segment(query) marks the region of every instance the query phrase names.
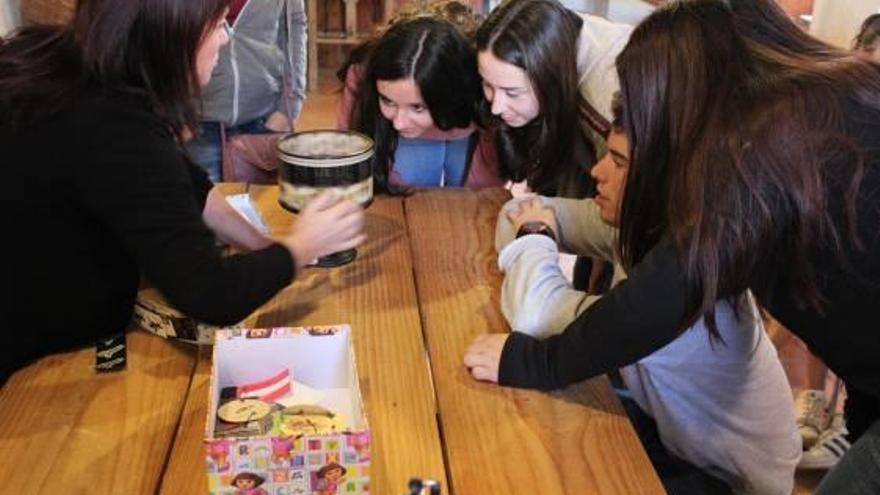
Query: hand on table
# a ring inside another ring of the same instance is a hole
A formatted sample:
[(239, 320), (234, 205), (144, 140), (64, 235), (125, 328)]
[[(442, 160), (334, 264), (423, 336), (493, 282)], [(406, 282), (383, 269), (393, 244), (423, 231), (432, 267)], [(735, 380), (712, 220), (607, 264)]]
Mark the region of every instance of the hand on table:
[(499, 371), (501, 355), (506, 341), (509, 337), (509, 333), (498, 333), (478, 336), (471, 344), (464, 355), (464, 363), (473, 377), (478, 380), (497, 383)]

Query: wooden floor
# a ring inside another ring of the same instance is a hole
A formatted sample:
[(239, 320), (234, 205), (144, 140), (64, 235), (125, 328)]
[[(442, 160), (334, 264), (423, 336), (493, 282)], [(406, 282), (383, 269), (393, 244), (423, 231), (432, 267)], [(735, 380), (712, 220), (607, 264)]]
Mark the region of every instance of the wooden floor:
[[(773, 320), (768, 320), (766, 324), (767, 331), (778, 350), (779, 356), (790, 382), (795, 389), (808, 388), (809, 374), (806, 360), (807, 352), (805, 344), (783, 327)], [(812, 493), (820, 482), (825, 471), (800, 471), (797, 473), (794, 495), (807, 495)], [(834, 387), (833, 378), (829, 373), (825, 386), (827, 396), (829, 396)], [(837, 412), (842, 412), (843, 399), (838, 402)]]
[[(340, 85), (334, 76), (331, 69), (322, 68), (319, 74), (319, 83), (318, 87), (309, 92), (301, 114), (296, 123), (296, 129), (301, 131), (325, 128), (335, 128), (336, 124), (338, 102), (340, 98)], [(800, 382), (798, 370), (803, 368), (803, 353), (799, 351), (802, 344), (795, 338), (789, 338), (777, 339), (773, 340), (781, 343), (779, 350), (783, 363), (796, 385)], [(823, 471), (798, 472), (795, 488), (793, 495), (807, 495), (812, 493), (820, 481)], [(771, 328), (771, 332), (785, 332), (785, 329)]]
[(309, 91), (301, 113), (295, 124), (296, 130), (301, 131), (326, 128), (335, 128), (338, 106), (341, 95), (341, 85), (335, 77), (332, 70), (328, 68), (322, 68), (319, 72), (319, 83), (317, 88), (311, 89)]

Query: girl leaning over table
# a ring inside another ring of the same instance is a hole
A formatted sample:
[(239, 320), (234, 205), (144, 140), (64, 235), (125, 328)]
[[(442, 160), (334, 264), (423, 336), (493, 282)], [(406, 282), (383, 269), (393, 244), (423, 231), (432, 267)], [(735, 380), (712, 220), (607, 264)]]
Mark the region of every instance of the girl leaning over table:
[(432, 2), (427, 7), (404, 12), (393, 20), (388, 28), (355, 49), (338, 74), (344, 85), (338, 120), (339, 128), (356, 130), (372, 137), (376, 144), (374, 171), (377, 187), (381, 191), (395, 191), (408, 187), (466, 186), (471, 187), (501, 186), (505, 184), (506, 173), (499, 167), (491, 135), (476, 123), (476, 106), (481, 97), (474, 50), (466, 34), (476, 26), (478, 17), (467, 6), (455, 1)]
[[(880, 493), (880, 343), (871, 321), (880, 298), (880, 102), (880, 67), (803, 34), (772, 1), (690, 0), (659, 9), (637, 28), (617, 61), (623, 96), (624, 124), (632, 149), (622, 207), (618, 253), (629, 277), (556, 336), (541, 340), (519, 334), (482, 336), (471, 347), (464, 358), (474, 377), (507, 385), (548, 389), (557, 388), (635, 361), (668, 344), (691, 323), (704, 316), (709, 332), (717, 335), (715, 304), (749, 288), (772, 316), (804, 341), (847, 386), (846, 418), (852, 447), (817, 488), (820, 494)], [(791, 395), (785, 394), (778, 407), (791, 407)], [(706, 78), (681, 77), (700, 70)]]
[[(588, 170), (605, 151), (605, 140), (610, 128), (612, 95), (619, 89), (613, 61), (628, 39), (633, 27), (592, 15), (575, 13), (555, 0), (509, 0), (493, 11), (476, 32), (478, 62), (485, 98), (480, 108), (494, 134), (501, 163), (509, 170), (513, 181), (525, 181), (530, 190), (544, 196), (583, 198), (592, 196), (594, 184)], [(610, 280), (611, 265), (579, 256), (574, 269), (575, 288), (602, 291)]]
[[(186, 158), (180, 143), (184, 128), (196, 128), (199, 87), (208, 83), (221, 46), (228, 42), (225, 0), (81, 0), (72, 23), (64, 27), (29, 27), (0, 42), (0, 142), (7, 181), (18, 185), (2, 197), (4, 224), (20, 241), (3, 244), (3, 324), (10, 330), (0, 354), (0, 381), (31, 360), (48, 353), (93, 343), (97, 338), (125, 330), (130, 320), (141, 273), (179, 309), (198, 320), (223, 325), (238, 322), (288, 284), (307, 260), (359, 244), (364, 239), (362, 210), (354, 204), (326, 194), (307, 208), (295, 223), (292, 233), (275, 241), (260, 234), (232, 209), (199, 168)], [(224, 257), (216, 245), (219, 237), (246, 252)]]
[[(696, 493), (791, 494), (801, 447), (792, 407), (780, 407), (779, 397), (791, 394), (786, 376), (751, 295), (747, 292), (715, 305), (718, 339), (709, 339), (706, 322), (702, 318), (662, 348), (618, 370), (626, 390), (618, 391), (622, 402), (666, 490), (671, 494)], [(614, 285), (625, 282), (626, 275), (616, 256), (620, 208), (631, 150), (623, 125), (620, 101), (613, 105), (612, 129), (607, 140), (608, 152), (590, 171), (597, 182), (597, 197), (584, 200), (542, 197), (510, 200), (499, 215), (496, 238), (500, 267), (505, 274), (501, 295), (501, 308), (512, 330), (540, 338), (559, 334), (579, 315), (588, 311), (602, 298), (572, 288), (557, 263), (560, 251), (593, 256), (615, 263)], [(652, 297), (662, 305), (661, 294)], [(542, 232), (547, 235), (528, 235), (532, 232)]]

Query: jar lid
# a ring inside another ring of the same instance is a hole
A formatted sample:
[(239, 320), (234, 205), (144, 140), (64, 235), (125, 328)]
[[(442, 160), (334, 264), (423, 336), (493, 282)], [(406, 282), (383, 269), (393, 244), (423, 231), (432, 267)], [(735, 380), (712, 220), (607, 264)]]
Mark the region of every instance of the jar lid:
[(287, 136), (280, 140), (278, 144), (279, 153), (288, 157), (310, 160), (334, 160), (355, 157), (366, 154), (372, 154), (374, 143), (372, 139), (360, 133), (352, 131), (328, 130), (316, 130), (295, 133)]

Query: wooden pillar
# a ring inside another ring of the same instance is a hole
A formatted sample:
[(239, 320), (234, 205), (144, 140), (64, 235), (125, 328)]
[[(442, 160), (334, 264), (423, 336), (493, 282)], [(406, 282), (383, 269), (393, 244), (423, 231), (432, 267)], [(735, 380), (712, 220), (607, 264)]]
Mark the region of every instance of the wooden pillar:
[(357, 6), (358, 0), (345, 0), (345, 34), (347, 38), (352, 38), (357, 36)]
[(382, 13), (384, 22), (386, 25), (393, 15), (396, 7), (395, 0), (384, 0), (383, 7), (383, 13)]
[(308, 37), (307, 46), (307, 90), (310, 91), (316, 90), (318, 85), (318, 51), (317, 40), (318, 36), (317, 23), (317, 0), (307, 0), (307, 33)]

